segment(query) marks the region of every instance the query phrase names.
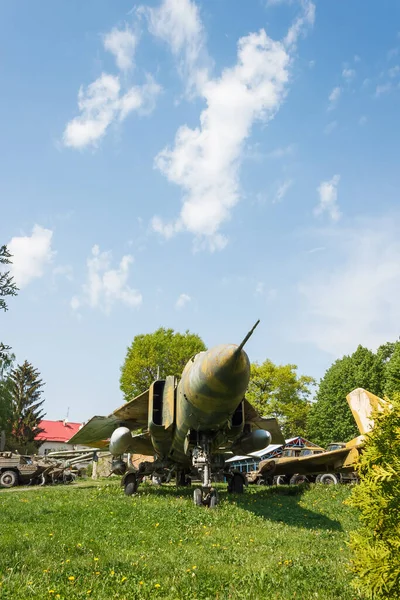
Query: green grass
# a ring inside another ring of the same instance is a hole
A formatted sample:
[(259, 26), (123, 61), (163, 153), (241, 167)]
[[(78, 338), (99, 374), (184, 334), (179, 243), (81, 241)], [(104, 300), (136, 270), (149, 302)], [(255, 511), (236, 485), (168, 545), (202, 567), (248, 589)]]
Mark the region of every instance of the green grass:
[(219, 506), (214, 510), (194, 506), (191, 501), (192, 491), (182, 487), (178, 493), (172, 485), (159, 488), (143, 485), (136, 497), (126, 497), (116, 481), (108, 481), (93, 485), (48, 487), (37, 490), (0, 491), (0, 598), (5, 599), (49, 598), (66, 599), (82, 598), (111, 599), (163, 598), (174, 599), (241, 599), (352, 600), (357, 597), (350, 587), (348, 533), (357, 526), (357, 514), (343, 503), (350, 491), (346, 486), (314, 486), (300, 494), (298, 488), (271, 488), (249, 487), (243, 496), (228, 496), (221, 486)]

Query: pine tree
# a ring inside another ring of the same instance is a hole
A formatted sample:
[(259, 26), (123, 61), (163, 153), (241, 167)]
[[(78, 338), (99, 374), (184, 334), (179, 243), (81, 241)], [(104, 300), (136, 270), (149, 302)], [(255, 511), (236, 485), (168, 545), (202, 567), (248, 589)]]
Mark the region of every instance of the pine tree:
[[(7, 311), (8, 307), (4, 297), (17, 295), (18, 289), (9, 271), (4, 271), (0, 270), (0, 310)], [(0, 247), (0, 264), (10, 264), (11, 254), (8, 252), (7, 247), (4, 245)], [(7, 361), (9, 357), (9, 353), (10, 347), (0, 342), (0, 361)]]
[(7, 445), (23, 448), (33, 444), (36, 435), (41, 431), (38, 426), (44, 415), (41, 409), (44, 401), (41, 398), (43, 391), (44, 382), (40, 377), (39, 371), (32, 366), (26, 359), (25, 362), (13, 369), (10, 375), (10, 390), (12, 407), (11, 430), (12, 431), (11, 440)]

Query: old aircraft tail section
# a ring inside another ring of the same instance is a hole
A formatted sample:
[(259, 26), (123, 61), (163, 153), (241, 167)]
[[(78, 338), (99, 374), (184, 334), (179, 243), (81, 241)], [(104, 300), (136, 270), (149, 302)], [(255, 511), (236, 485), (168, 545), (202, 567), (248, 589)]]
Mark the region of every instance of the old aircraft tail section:
[(362, 388), (357, 388), (348, 394), (346, 398), (355, 420), (361, 435), (363, 435), (371, 431), (374, 426), (372, 415), (374, 411), (382, 411), (385, 407), (389, 405), (388, 402), (376, 396), (370, 392)]

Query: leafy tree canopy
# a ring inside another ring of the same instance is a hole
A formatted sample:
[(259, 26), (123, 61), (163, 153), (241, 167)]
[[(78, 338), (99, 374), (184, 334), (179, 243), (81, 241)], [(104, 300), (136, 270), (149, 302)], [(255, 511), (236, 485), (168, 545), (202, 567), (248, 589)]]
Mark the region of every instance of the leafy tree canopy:
[(11, 397), (11, 434), (10, 439), (7, 444), (10, 449), (16, 449), (24, 451), (24, 448), (33, 445), (35, 436), (41, 431), (38, 426), (44, 415), (42, 411), (42, 407), (44, 400), (42, 398), (44, 383), (40, 376), (40, 372), (31, 365), (27, 360), (21, 365), (19, 365), (11, 371), (9, 378), (9, 390)]
[(251, 375), (250, 382), (246, 397), (262, 415), (273, 416), (277, 418), (282, 428), (285, 438), (295, 435), (305, 435), (307, 415), (310, 409), (309, 397), (311, 392), (311, 386), (316, 383), (312, 377), (296, 374), (297, 365), (276, 365), (268, 359), (261, 364), (255, 363), (251, 364)]
[(356, 351), (350, 356), (346, 356), (335, 361), (322, 378), (316, 397), (316, 401), (313, 405), (308, 418), (307, 431), (307, 437), (311, 440), (324, 446), (333, 441), (346, 441), (360, 434), (346, 400), (346, 395), (355, 388), (362, 387), (378, 396), (382, 396), (384, 380), (385, 364), (391, 351), (388, 345), (381, 347), (376, 354), (363, 346), (359, 345)]
[(391, 406), (374, 415), (375, 427), (367, 437), (365, 447), (358, 465), (358, 470), (361, 480), (360, 485), (354, 487), (349, 503), (359, 509), (361, 526), (359, 531), (351, 533), (352, 569), (356, 577), (354, 587), (366, 598), (387, 600), (400, 598), (400, 513), (399, 508), (400, 486), (400, 394), (395, 392), (390, 398)]
[(199, 336), (188, 331), (182, 334), (171, 329), (160, 328), (153, 333), (137, 335), (128, 349), (124, 363), (121, 368), (120, 387), (127, 402), (147, 389), (156, 379), (159, 369), (159, 377), (164, 378), (168, 375), (174, 375), (180, 377), (184, 367), (189, 359), (194, 355), (207, 349)]

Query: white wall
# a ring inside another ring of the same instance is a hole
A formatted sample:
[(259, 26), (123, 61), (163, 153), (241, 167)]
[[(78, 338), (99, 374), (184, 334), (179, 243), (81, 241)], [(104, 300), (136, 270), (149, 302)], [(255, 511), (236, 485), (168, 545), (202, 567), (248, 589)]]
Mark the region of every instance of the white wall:
[(60, 442), (56, 442), (46, 441), (39, 447), (38, 454), (40, 455), (44, 455), (49, 452), (53, 451), (76, 450), (84, 450), (86, 449), (91, 450), (92, 448), (80, 445), (74, 445), (66, 443)]

